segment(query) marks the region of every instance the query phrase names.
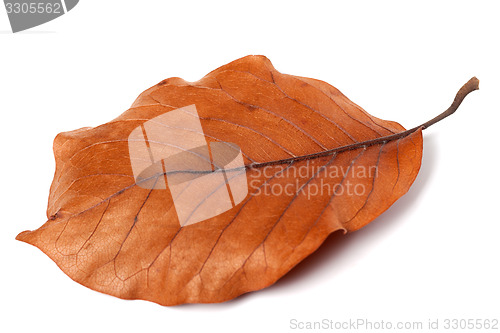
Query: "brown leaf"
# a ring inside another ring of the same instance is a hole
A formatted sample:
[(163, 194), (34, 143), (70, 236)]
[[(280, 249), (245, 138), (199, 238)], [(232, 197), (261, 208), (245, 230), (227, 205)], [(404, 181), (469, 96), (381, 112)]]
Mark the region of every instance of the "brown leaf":
[(187, 82), (179, 78), (170, 78), (143, 92), (128, 111), (105, 125), (58, 134), (54, 142), (56, 172), (50, 192), (46, 223), (37, 230), (21, 232), (16, 238), (41, 248), (72, 279), (92, 289), (126, 299), (142, 299), (164, 304), (221, 302), (272, 284), (319, 247), (328, 235), (338, 230), (353, 231), (363, 227), (387, 209), (410, 188), (419, 170), (422, 156), (422, 130), (453, 112), (467, 93), (477, 88), (477, 79), (473, 79), (459, 92), (453, 106), (437, 119), (407, 131), (397, 123), (374, 118), (348, 99), (333, 86), (318, 80), (282, 74), (275, 70), (268, 59), (262, 56), (248, 56), (216, 69), (197, 82)]

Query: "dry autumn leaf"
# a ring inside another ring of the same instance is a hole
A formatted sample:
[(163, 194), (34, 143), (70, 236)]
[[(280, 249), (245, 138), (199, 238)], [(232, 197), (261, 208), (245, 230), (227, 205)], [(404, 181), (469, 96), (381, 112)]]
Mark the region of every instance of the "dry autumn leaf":
[(56, 170), (50, 193), (47, 213), (48, 221), (37, 230), (21, 232), (16, 238), (40, 248), (72, 279), (92, 289), (126, 299), (144, 299), (164, 305), (222, 302), (271, 285), (320, 246), (328, 235), (338, 230), (350, 232), (363, 227), (387, 209), (410, 188), (419, 170), (422, 156), (422, 130), (454, 112), (467, 94), (479, 87), (476, 77), (464, 85), (447, 111), (423, 125), (407, 130), (397, 123), (373, 117), (348, 99), (334, 87), (322, 81), (278, 73), (264, 56), (247, 56), (216, 69), (197, 82), (187, 82), (179, 78), (167, 79), (142, 93), (129, 110), (105, 125), (58, 134), (54, 142)]

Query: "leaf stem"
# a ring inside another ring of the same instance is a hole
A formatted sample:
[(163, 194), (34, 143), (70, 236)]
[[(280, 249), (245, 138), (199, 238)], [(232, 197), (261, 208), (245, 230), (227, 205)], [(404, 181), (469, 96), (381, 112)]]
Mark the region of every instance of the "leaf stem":
[(418, 127), (419, 128), (425, 129), (447, 117), (454, 113), (458, 108), (466, 96), (470, 93), (474, 91), (479, 89), (479, 81), (476, 77), (472, 77), (468, 82), (463, 85), (457, 93), (453, 102), (448, 109), (439, 115), (423, 124)]
[(246, 169), (264, 167), (272, 165), (283, 164), (316, 158), (327, 156), (336, 153), (360, 148), (364, 148), (378, 144), (385, 143), (405, 137), (411, 134), (419, 129), (423, 130), (440, 121), (452, 114), (456, 111), (466, 96), (472, 92), (479, 89), (479, 81), (476, 77), (472, 77), (469, 81), (462, 86), (457, 93), (452, 103), (448, 109), (434, 118), (420, 125), (408, 130), (398, 133), (373, 139), (344, 146), (316, 153), (300, 156), (280, 160), (258, 163), (253, 163), (246, 165)]

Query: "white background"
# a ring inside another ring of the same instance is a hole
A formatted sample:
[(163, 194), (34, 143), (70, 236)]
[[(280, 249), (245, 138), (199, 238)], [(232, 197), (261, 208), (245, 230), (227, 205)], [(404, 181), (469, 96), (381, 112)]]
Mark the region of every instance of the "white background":
[[(425, 321), (435, 319), (500, 319), (499, 165), (498, 136), (500, 79), (499, 62), (500, 9), (496, 1), (420, 1), (416, 2), (382, 1), (300, 1), (112, 1), (82, 0), (72, 11), (58, 19), (20, 34), (12, 34), (4, 8), (0, 7), (1, 204), (0, 275), (1, 296), (0, 331), (7, 332), (139, 332), (230, 332), (288, 332), (292, 318), (302, 321), (365, 319), (373, 321)], [(456, 114), (424, 132), (424, 154), (421, 171), (410, 192), (370, 225), (351, 235), (330, 237), (318, 251), (272, 287), (220, 304), (163, 307), (146, 301), (126, 301), (92, 291), (70, 280), (42, 251), (13, 239), (22, 230), (36, 229), (46, 221), (45, 210), (54, 168), (52, 141), (58, 132), (105, 123), (126, 110), (140, 92), (166, 78), (177, 75), (193, 82), (220, 65), (249, 54), (265, 54), (281, 72), (320, 79), (329, 82), (370, 113), (381, 118), (395, 120), (408, 128), (426, 121), (448, 107), (459, 87), (475, 74), (481, 81), (481, 90), (470, 95)]]

